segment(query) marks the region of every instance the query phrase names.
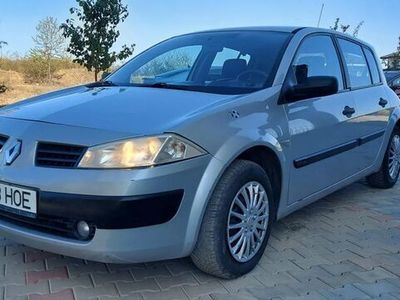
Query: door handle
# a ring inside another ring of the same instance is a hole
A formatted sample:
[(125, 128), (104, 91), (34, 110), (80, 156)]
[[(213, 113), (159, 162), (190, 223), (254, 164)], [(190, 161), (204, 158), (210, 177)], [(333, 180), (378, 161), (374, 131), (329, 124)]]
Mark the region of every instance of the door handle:
[(386, 99), (382, 98), (380, 98), (379, 105), (383, 107), (384, 108), (388, 103), (388, 101)]
[(344, 113), (342, 114), (349, 118), (355, 113), (355, 109), (351, 107), (347, 106), (346, 105), (342, 113)]

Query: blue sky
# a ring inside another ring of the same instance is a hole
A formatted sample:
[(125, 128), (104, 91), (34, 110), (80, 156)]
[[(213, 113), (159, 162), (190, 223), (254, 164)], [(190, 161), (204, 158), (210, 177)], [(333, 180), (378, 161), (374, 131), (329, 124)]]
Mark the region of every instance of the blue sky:
[[(130, 14), (125, 23), (121, 25), (121, 35), (117, 46), (126, 43), (133, 43), (137, 45), (135, 52), (137, 54), (153, 44), (174, 35), (206, 29), (239, 26), (264, 25), (287, 25), (316, 26), (322, 3), (326, 4), (320, 27), (328, 27), (332, 25), (336, 17), (340, 17), (343, 22), (355, 26), (361, 21), (366, 21), (359, 34), (360, 38), (374, 45), (379, 55), (383, 55), (394, 51), (397, 46), (397, 39), (400, 34), (399, 0), (246, 0), (200, 0), (196, 1), (182, 0), (126, 0)], [(33, 45), (32, 38), (35, 33), (35, 27), (39, 20), (47, 16), (56, 17), (60, 23), (69, 17), (69, 8), (76, 5), (74, 0), (37, 0), (33, 1), (19, 0), (2, 1), (0, 16), (0, 40), (5, 40), (10, 44), (2, 51), (10, 56), (16, 52), (23, 56)]]

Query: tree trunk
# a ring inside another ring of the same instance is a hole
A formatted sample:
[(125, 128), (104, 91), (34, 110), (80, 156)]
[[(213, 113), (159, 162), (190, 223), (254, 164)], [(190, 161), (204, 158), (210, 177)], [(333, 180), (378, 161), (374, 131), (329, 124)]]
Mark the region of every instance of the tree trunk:
[(51, 73), (51, 61), (52, 60), (48, 59), (48, 82), (50, 83), (52, 82)]
[(99, 81), (98, 80), (98, 77), (99, 71), (97, 70), (95, 70), (95, 82)]

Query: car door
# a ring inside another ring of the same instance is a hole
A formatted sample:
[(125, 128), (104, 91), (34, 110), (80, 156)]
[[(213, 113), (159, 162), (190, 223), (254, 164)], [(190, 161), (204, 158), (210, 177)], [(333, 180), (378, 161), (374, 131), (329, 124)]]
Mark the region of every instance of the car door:
[(354, 98), (357, 114), (355, 121), (357, 125), (357, 131), (359, 135), (360, 146), (357, 150), (360, 171), (372, 165), (377, 157), (384, 139), (384, 135), (390, 115), (391, 106), (388, 99), (386, 88), (382, 83), (375, 55), (369, 48), (350, 40), (338, 38), (338, 43), (342, 53), (349, 85), (352, 91), (351, 93)]
[(353, 121), (355, 117), (355, 105), (354, 98), (345, 89), (341, 62), (332, 36), (328, 34), (307, 36), (300, 45), (294, 58), (287, 78), (294, 77), (298, 84), (303, 75), (310, 76), (333, 76), (337, 78), (339, 85), (339, 92), (333, 95), (297, 101), (286, 100), (284, 105), (289, 123), (290, 145), (290, 174), (289, 203), (299, 201), (334, 184), (356, 172), (358, 164), (353, 158), (353, 152), (357, 137), (356, 125)]

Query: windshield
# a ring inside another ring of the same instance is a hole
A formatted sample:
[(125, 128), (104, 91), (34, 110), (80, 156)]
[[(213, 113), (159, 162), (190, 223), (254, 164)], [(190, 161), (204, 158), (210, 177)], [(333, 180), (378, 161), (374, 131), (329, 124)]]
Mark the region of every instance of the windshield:
[(291, 34), (280, 32), (256, 31), (227, 31), (225, 32), (216, 32), (198, 33), (176, 37), (163, 42), (151, 48), (133, 59), (107, 78), (107, 82), (117, 85), (125, 85), (181, 89), (212, 93), (229, 94), (239, 94), (252, 92), (271, 86), (283, 52)]

